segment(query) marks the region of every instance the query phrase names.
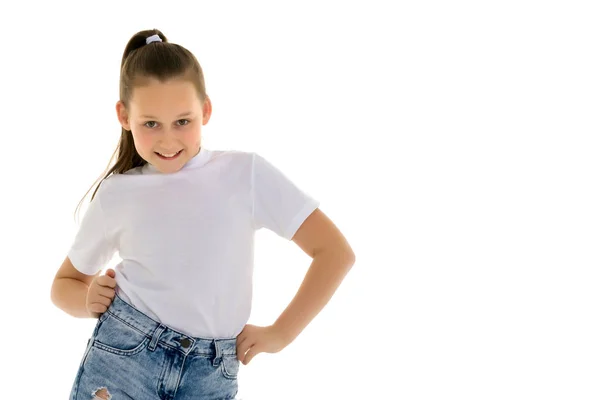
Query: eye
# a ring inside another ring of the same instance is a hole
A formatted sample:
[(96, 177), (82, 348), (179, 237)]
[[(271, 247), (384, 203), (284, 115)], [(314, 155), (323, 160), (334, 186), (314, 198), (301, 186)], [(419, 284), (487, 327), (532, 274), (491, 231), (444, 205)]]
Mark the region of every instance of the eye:
[(157, 122), (153, 121), (149, 121), (147, 122), (143, 125), (149, 128), (153, 128), (152, 126), (148, 126), (148, 124), (153, 123), (155, 124)]
[(190, 121), (186, 119), (180, 119), (182, 120), (178, 120), (178, 122), (185, 121), (185, 124), (180, 124), (180, 126), (184, 126), (189, 124)]

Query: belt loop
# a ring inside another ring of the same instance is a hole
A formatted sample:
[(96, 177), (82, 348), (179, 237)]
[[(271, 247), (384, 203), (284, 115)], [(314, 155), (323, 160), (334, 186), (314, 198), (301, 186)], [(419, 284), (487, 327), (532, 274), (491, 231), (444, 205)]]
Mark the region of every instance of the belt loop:
[(162, 324), (160, 324), (154, 332), (151, 340), (148, 346), (149, 351), (154, 351), (156, 347), (156, 345), (162, 333), (166, 328), (167, 327)]
[(222, 359), (221, 349), (218, 343), (214, 338), (213, 340), (213, 344), (215, 348), (215, 357), (213, 361), (213, 366), (218, 366)]

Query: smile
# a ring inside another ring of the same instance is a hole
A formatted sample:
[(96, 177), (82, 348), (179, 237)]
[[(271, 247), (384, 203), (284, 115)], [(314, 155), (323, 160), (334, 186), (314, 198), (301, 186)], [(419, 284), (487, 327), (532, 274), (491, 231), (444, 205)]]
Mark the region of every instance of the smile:
[(180, 152), (175, 153), (167, 154), (155, 152), (161, 159), (168, 160), (172, 160), (176, 158), (180, 155), (183, 150), (178, 151)]

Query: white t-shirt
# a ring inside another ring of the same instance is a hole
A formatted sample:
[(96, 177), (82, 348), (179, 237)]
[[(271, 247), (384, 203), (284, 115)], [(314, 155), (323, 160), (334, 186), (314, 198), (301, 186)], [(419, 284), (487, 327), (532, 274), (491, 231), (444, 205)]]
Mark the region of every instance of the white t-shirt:
[(255, 152), (209, 150), (203, 147), (181, 170), (171, 174), (163, 174), (150, 164), (135, 168), (123, 174), (112, 175), (103, 181), (83, 218), (68, 255), (75, 268), (85, 274), (92, 275), (105, 268), (116, 253), (122, 261), (115, 266), (117, 293), (131, 304), (154, 319), (191, 336), (207, 338), (232, 338), (239, 334), (249, 319), (251, 308), (255, 231), (264, 227), (290, 241), (303, 221), (319, 206), (319, 202), (298, 187), (278, 169)]

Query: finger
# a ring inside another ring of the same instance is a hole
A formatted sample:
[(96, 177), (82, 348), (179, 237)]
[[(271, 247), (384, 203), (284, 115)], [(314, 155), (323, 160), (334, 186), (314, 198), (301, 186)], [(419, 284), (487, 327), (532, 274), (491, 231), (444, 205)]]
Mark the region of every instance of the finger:
[(116, 273), (115, 272), (113, 269), (109, 268), (109, 270), (108, 268), (105, 275), (111, 277), (111, 278), (115, 278)]
[(243, 361), (244, 358), (246, 353), (247, 353), (248, 349), (252, 347), (249, 343), (250, 342), (245, 342), (247, 343), (242, 346), (238, 347), (237, 352), (237, 356), (238, 360)]
[(104, 297), (111, 299), (111, 300), (114, 299), (115, 293), (115, 289), (108, 287), (103, 286), (99, 286), (97, 289), (97, 294)]
[(239, 361), (243, 361), (245, 353), (245, 351), (242, 347), (238, 346), (236, 350), (236, 354), (237, 358)]
[(116, 285), (116, 280), (110, 276), (104, 275), (97, 278), (96, 281), (100, 286), (104, 286), (114, 288)]
[(243, 362), (244, 365), (248, 365), (250, 361), (254, 358), (254, 356), (260, 352), (260, 351), (257, 346), (252, 346), (245, 355), (245, 356), (242, 362)]
[(240, 360), (244, 359), (243, 358), (244, 353), (247, 351), (247, 347), (250, 347), (245, 344), (246, 343), (248, 338), (246, 337), (242, 337), (242, 340), (238, 339), (237, 343), (236, 344), (236, 349), (239, 361)]
[(109, 307), (113, 300), (104, 296), (98, 295), (94, 295), (90, 300), (90, 304), (95, 304), (93, 303), (101, 304), (106, 307)]
[(104, 305), (100, 303), (98, 303), (94, 302), (96, 303), (91, 303), (88, 308), (90, 311), (98, 313), (103, 313), (107, 311), (107, 307)]
[(236, 344), (238, 347), (244, 343), (248, 338), (248, 336), (246, 335), (239, 335), (237, 339)]
[(101, 302), (108, 307), (110, 306), (114, 299), (102, 296), (98, 299), (100, 299), (100, 303)]

